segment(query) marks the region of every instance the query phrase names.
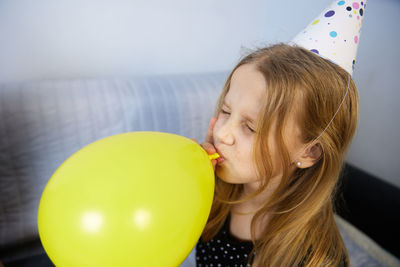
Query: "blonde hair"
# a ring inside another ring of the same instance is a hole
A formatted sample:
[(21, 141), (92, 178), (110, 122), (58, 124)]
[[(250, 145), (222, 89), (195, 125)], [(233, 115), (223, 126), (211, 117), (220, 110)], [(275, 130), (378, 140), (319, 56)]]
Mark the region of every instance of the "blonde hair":
[[(216, 113), (220, 112), (223, 101), (229, 89), (232, 75), (237, 68), (245, 64), (253, 64), (263, 75), (267, 84), (266, 103), (258, 119), (254, 150), (254, 155), (259, 175), (262, 179), (261, 187), (255, 194), (261, 193), (267, 186), (272, 176), (272, 167), (267, 138), (273, 119), (282, 122), (277, 124), (277, 144), (283, 168), (283, 176), (278, 186), (272, 195), (254, 215), (251, 225), (252, 240), (254, 244), (253, 266), (337, 266), (341, 264), (349, 265), (348, 254), (335, 222), (333, 214), (335, 190), (347, 150), (356, 130), (358, 115), (358, 96), (356, 87), (351, 77), (345, 70), (333, 63), (303, 48), (281, 44), (256, 50), (242, 59), (229, 75), (217, 104)], [(291, 160), (282, 135), (287, 116), (293, 105), (295, 96), (300, 93), (301, 103), (296, 115), (301, 129), (303, 144), (312, 143), (317, 137), (322, 153), (320, 159), (311, 167), (303, 169), (297, 167), (294, 173), (289, 171)], [(228, 184), (217, 178), (214, 201), (208, 221), (202, 235), (202, 241), (208, 241), (218, 233), (229, 214), (232, 204), (242, 202), (248, 199), (239, 199), (244, 185)], [(269, 212), (272, 216), (259, 239), (255, 240), (255, 222)], [(336, 117), (332, 120), (333, 116), (337, 111)], [(344, 101), (339, 110), (339, 104)], [(331, 124), (326, 128), (331, 119)]]

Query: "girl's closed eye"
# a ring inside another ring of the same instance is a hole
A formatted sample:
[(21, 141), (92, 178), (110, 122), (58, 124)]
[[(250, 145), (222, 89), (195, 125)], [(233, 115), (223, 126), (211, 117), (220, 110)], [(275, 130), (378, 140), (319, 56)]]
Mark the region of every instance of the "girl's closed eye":
[(248, 130), (249, 130), (253, 133), (255, 133), (255, 131), (251, 126), (247, 125)]
[(221, 109), (221, 113), (223, 114), (230, 115), (230, 112), (229, 111), (225, 109)]
[(252, 126), (251, 126), (247, 124), (245, 126), (246, 130), (250, 131), (251, 133), (255, 133), (255, 131)]
[(230, 114), (230, 112), (226, 109), (221, 109), (221, 112), (225, 114)]

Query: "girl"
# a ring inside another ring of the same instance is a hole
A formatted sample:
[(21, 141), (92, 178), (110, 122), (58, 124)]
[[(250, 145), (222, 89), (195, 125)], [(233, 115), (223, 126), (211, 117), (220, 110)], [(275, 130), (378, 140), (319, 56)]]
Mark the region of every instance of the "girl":
[(214, 161), (216, 180), (215, 197), (208, 221), (196, 248), (196, 261), (199, 266), (348, 266), (349, 262), (346, 249), (334, 220), (333, 199), (339, 175), (348, 147), (355, 132), (358, 118), (358, 98), (356, 86), (348, 73), (336, 64), (300, 47), (278, 44), (255, 51), (243, 58), (228, 77), (217, 104), (216, 117), (211, 119), (206, 141), (202, 146), (210, 154), (217, 152), (222, 157)]

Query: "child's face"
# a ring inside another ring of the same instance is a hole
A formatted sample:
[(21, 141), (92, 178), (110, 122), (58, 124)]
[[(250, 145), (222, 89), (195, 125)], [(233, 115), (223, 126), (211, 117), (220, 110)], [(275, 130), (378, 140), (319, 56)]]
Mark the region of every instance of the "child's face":
[[(253, 156), (253, 148), (255, 137), (254, 132), (257, 128), (256, 122), (265, 100), (266, 90), (266, 83), (263, 75), (255, 69), (254, 65), (247, 64), (237, 68), (232, 77), (229, 91), (225, 97), (221, 112), (219, 114), (213, 131), (214, 141), (214, 145), (219, 153), (225, 160), (217, 164), (216, 169), (217, 176), (226, 182), (236, 184), (258, 183), (259, 178), (257, 176), (256, 165)], [(299, 131), (295, 123), (294, 116), (289, 115), (287, 124), (284, 128), (284, 138), (288, 147), (290, 155), (302, 146), (297, 137)], [(267, 137), (273, 165), (273, 178), (278, 177), (282, 170), (280, 165), (278, 152), (274, 138), (276, 125), (273, 123), (271, 131)]]

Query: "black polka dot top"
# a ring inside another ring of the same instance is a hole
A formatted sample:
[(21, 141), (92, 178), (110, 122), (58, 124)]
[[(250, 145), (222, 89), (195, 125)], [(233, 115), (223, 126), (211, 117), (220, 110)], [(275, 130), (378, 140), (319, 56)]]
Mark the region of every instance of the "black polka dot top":
[(250, 241), (241, 241), (237, 239), (230, 234), (229, 227), (229, 215), (223, 226), (214, 238), (207, 242), (202, 242), (200, 239), (196, 246), (196, 259), (197, 267), (223, 267), (227, 266), (238, 267), (245, 267), (250, 266), (251, 262), (249, 259), (250, 253), (253, 248), (253, 243)]

